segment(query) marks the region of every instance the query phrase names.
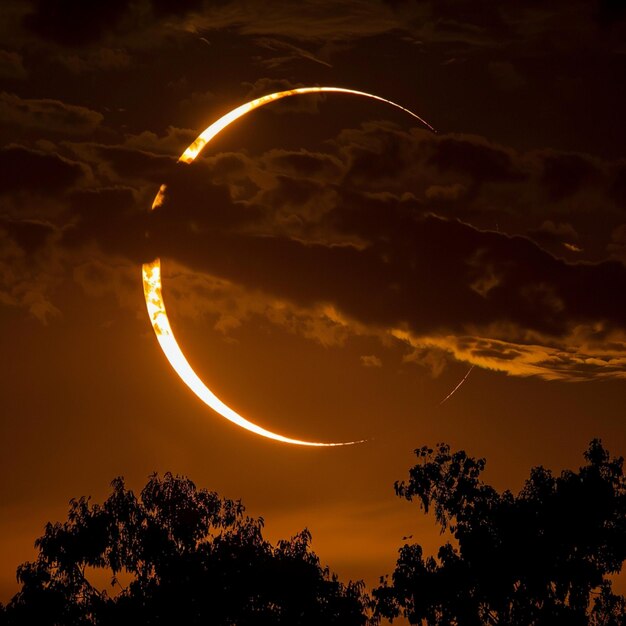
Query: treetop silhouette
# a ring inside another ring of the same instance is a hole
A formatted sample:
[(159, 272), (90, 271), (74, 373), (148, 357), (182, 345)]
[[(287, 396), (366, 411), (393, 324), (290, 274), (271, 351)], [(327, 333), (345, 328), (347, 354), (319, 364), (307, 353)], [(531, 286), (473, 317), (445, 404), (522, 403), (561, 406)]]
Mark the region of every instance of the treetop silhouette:
[(593, 624), (609, 626), (626, 624), (624, 598), (612, 594), (608, 576), (619, 572), (626, 557), (626, 482), (621, 458), (611, 458), (599, 440), (593, 440), (584, 456), (587, 462), (578, 472), (564, 471), (557, 477), (543, 467), (534, 468), (518, 496), (506, 491), (499, 493), (480, 479), (486, 460), (471, 458), (462, 451), (452, 453), (448, 445), (440, 444), (434, 449), (423, 447), (415, 451), (419, 463), (409, 471), (409, 480), (395, 483), (396, 495), (409, 501), (416, 500), (426, 512), (432, 509), (442, 532), (449, 529), (456, 544), (448, 542), (439, 549), (437, 558), (425, 557), (419, 545), (404, 545), (390, 582), (387, 578), (374, 592), (379, 615), (390, 618), (403, 614), (414, 624), (472, 626), (486, 624), (501, 624), (525, 626), (570, 626)]
[[(262, 537), (263, 518), (246, 517), (241, 502), (218, 498), (216, 493), (197, 488), (189, 479), (168, 473), (162, 478), (153, 474), (138, 498), (118, 477), (112, 482), (113, 492), (102, 505), (92, 504), (88, 498), (72, 499), (67, 522), (46, 525), (44, 534), (35, 542), (39, 552), (37, 560), (19, 566), (18, 577), (23, 587), (10, 603), (4, 617), (6, 624), (39, 625), (178, 624), (253, 625), (264, 624), (307, 625), (328, 624), (361, 626), (366, 623), (365, 610), (366, 597), (361, 583), (342, 584), (321, 565), (318, 558), (310, 549), (311, 534), (306, 529), (291, 539), (279, 541), (275, 547)], [(122, 571), (131, 575), (131, 583), (114, 597), (92, 585), (88, 579), (87, 568), (102, 568), (110, 571), (113, 585)]]
[[(392, 577), (384, 577), (369, 597), (362, 582), (341, 583), (310, 549), (311, 534), (306, 530), (274, 545), (263, 538), (263, 519), (248, 517), (241, 502), (220, 498), (216, 493), (198, 488), (187, 478), (170, 474), (152, 475), (138, 497), (118, 478), (112, 482), (112, 492), (103, 504), (92, 504), (89, 498), (72, 499), (66, 522), (46, 525), (44, 534), (37, 540), (38, 558), (17, 568), (22, 587), (5, 609), (0, 604), (0, 626), (79, 626), (201, 624), (216, 626), (363, 626), (402, 616), (422, 626), (626, 626), (626, 600), (612, 591), (610, 576), (619, 572), (626, 557), (626, 484), (622, 458), (612, 458), (597, 439), (586, 450), (585, 463), (577, 472), (566, 470), (557, 475), (542, 467), (535, 467), (517, 496), (508, 490), (500, 493), (482, 480), (485, 462), (442, 444), (416, 449), (417, 464), (409, 471), (408, 480), (395, 483), (396, 495), (432, 512), (441, 531), (449, 531), (453, 539), (441, 546), (436, 557), (426, 556), (418, 543), (402, 546)], [(90, 582), (94, 568), (108, 572), (118, 594), (110, 595)], [(131, 581), (123, 588), (121, 579)]]

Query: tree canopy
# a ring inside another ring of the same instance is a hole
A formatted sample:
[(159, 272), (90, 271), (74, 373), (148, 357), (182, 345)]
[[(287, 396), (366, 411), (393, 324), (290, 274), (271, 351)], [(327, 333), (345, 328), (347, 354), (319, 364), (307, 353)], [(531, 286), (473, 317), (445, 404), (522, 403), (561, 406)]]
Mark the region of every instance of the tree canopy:
[[(0, 618), (6, 625), (138, 625), (209, 624), (219, 626), (267, 624), (361, 626), (366, 623), (363, 584), (358, 582), (345, 585), (320, 564), (318, 557), (310, 550), (310, 534), (306, 529), (289, 540), (280, 541), (274, 546), (262, 537), (263, 519), (247, 517), (240, 502), (219, 498), (216, 493), (197, 488), (189, 479), (167, 473), (163, 478), (153, 475), (137, 498), (120, 477), (112, 482), (113, 492), (102, 505), (92, 504), (87, 497), (71, 501), (68, 519), (65, 523), (47, 524), (44, 534), (36, 542), (38, 559), (18, 567), (18, 576), (23, 588), (12, 600)], [(119, 593), (115, 595), (96, 588), (89, 580), (90, 567), (108, 570)], [(117, 577), (123, 572), (131, 582), (123, 588)]]
[[(17, 568), (22, 587), (6, 607), (0, 606), (0, 626), (78, 626), (202, 624), (216, 626), (366, 626), (402, 616), (422, 626), (626, 626), (626, 599), (613, 593), (610, 576), (619, 572), (626, 557), (626, 483), (622, 458), (611, 458), (599, 440), (593, 440), (584, 455), (586, 463), (576, 471), (564, 471), (557, 475), (542, 467), (534, 467), (519, 494), (500, 492), (482, 480), (485, 462), (442, 444), (415, 450), (418, 462), (409, 472), (408, 480), (394, 484), (398, 497), (415, 502), (427, 513), (432, 511), (441, 531), (452, 535), (434, 557), (426, 556), (418, 543), (401, 547), (394, 572), (368, 595), (362, 582), (341, 583), (310, 549), (311, 536), (307, 530), (274, 545), (263, 538), (263, 519), (247, 517), (242, 504), (197, 487), (187, 478), (170, 474), (152, 476), (137, 498), (120, 477), (112, 481), (112, 492), (103, 504), (92, 504), (89, 497), (71, 501), (67, 522), (46, 525), (44, 534), (37, 540), (38, 558)], [(110, 594), (92, 581), (95, 570), (107, 572), (114, 590)]]
[(623, 597), (612, 594), (610, 576), (620, 571), (626, 555), (626, 484), (622, 458), (611, 458), (598, 440), (593, 440), (584, 456), (587, 463), (577, 471), (564, 471), (557, 477), (543, 467), (535, 467), (517, 496), (508, 491), (501, 493), (481, 480), (486, 460), (472, 458), (462, 451), (452, 453), (448, 445), (440, 444), (434, 449), (424, 447), (414, 451), (419, 461), (409, 472), (409, 480), (395, 483), (396, 495), (411, 501), (415, 499), (426, 512), (432, 509), (442, 532), (448, 530), (455, 540), (440, 547), (437, 558), (425, 556), (420, 545), (405, 545), (401, 550), (393, 575), (374, 590), (378, 614), (389, 619), (402, 614), (412, 623), (433, 626), (471, 626), (503, 624), (510, 626), (623, 626), (626, 622), (626, 605)]

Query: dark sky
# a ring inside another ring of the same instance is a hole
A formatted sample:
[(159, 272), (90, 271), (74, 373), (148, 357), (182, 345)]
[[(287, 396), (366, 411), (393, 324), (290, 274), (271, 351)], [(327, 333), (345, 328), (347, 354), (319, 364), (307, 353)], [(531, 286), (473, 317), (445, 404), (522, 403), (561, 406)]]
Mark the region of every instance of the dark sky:
[[(138, 490), (152, 471), (186, 473), (199, 485), (245, 501), (251, 514), (264, 516), (270, 538), (288, 536), (308, 525), (321, 560), (345, 577), (365, 578), (370, 585), (392, 569), (403, 536), (411, 534), (431, 551), (441, 540), (432, 521), (393, 495), (393, 481), (406, 477), (414, 448), (442, 441), (488, 459), (487, 479), (499, 488), (518, 489), (532, 465), (576, 468), (591, 437), (601, 437), (613, 455), (626, 452), (626, 125), (626, 5), (622, 0), (537, 2), (312, 0), (301, 2), (114, 0), (8, 1), (0, 6), (0, 344), (2, 351), (0, 448), (0, 601), (15, 593), (15, 566), (33, 556), (33, 542), (46, 521), (65, 518), (68, 498), (89, 494), (101, 500), (112, 478), (121, 474)], [(247, 418), (290, 437), (327, 441), (371, 438), (366, 445), (313, 451), (274, 443), (237, 428), (204, 406), (173, 373), (155, 339), (142, 301), (141, 262), (163, 257), (165, 298), (180, 345), (208, 387)], [(415, 111), (439, 130), (434, 135), (405, 114), (382, 103), (344, 95), (297, 96), (256, 111), (226, 130), (191, 166), (176, 165), (177, 157), (198, 133), (222, 114), (254, 97), (303, 85), (331, 85), (371, 92)], [(151, 201), (163, 181), (171, 190), (164, 205), (150, 214)], [(466, 382), (444, 405), (438, 404), (474, 365)]]

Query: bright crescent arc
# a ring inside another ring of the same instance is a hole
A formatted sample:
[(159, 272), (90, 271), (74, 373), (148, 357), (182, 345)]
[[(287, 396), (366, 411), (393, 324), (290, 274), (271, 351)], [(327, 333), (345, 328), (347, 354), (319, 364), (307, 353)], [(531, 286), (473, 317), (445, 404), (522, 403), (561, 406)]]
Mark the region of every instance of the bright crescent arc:
[[(246, 419), (220, 400), (203, 382), (197, 375), (187, 360), (177, 342), (168, 319), (162, 295), (161, 268), (160, 259), (156, 258), (153, 262), (143, 264), (142, 271), (144, 292), (148, 313), (158, 341), (169, 363), (187, 386), (207, 405), (226, 419), (243, 428), (264, 437), (280, 442), (302, 446), (319, 447), (347, 446), (365, 442), (366, 440), (332, 443), (306, 441), (289, 438), (267, 430)], [(223, 116), (204, 130), (179, 158), (179, 162), (191, 163), (214, 137), (232, 123), (253, 110), (280, 99), (295, 95), (328, 92), (351, 94), (381, 101), (391, 105), (407, 113), (433, 131), (433, 127), (416, 114), (402, 106), (384, 98), (364, 92), (338, 87), (304, 87), (271, 94), (255, 99), (236, 108)], [(152, 211), (163, 202), (165, 186), (162, 184), (153, 202)]]

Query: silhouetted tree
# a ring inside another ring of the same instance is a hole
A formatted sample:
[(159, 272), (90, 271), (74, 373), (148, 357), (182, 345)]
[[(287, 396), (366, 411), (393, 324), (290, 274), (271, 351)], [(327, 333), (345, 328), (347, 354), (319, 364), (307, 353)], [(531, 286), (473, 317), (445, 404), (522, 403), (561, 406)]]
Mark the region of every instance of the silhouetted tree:
[[(50, 626), (55, 625), (188, 625), (243, 626), (264, 624), (361, 626), (366, 623), (365, 611), (368, 599), (361, 583), (343, 584), (320, 565), (318, 557), (309, 549), (310, 535), (306, 529), (292, 539), (272, 545), (262, 537), (263, 520), (245, 516), (242, 503), (220, 498), (215, 493), (196, 488), (190, 480), (167, 473), (163, 479), (153, 475), (138, 498), (126, 488), (121, 477), (112, 482), (113, 491), (103, 505), (91, 504), (87, 497), (72, 501), (67, 522), (46, 525), (45, 534), (36, 541), (39, 553), (36, 561), (25, 563), (17, 569), (22, 587), (0, 617), (6, 625)], [(117, 578), (122, 572), (131, 582), (114, 597), (98, 589), (89, 581), (91, 568), (107, 568), (113, 577), (112, 584), (122, 587)]]
[(621, 457), (611, 459), (598, 440), (593, 440), (585, 454), (586, 464), (578, 472), (564, 471), (557, 477), (542, 467), (534, 468), (517, 497), (508, 491), (499, 493), (480, 479), (486, 460), (470, 458), (464, 451), (451, 453), (448, 445), (439, 444), (435, 450), (424, 447), (415, 451), (420, 462), (409, 471), (409, 481), (395, 483), (396, 494), (410, 501), (416, 499), (427, 513), (431, 508), (442, 531), (449, 530), (457, 544), (446, 543), (439, 549), (437, 558), (425, 557), (420, 545), (405, 545), (401, 550), (391, 582), (385, 577), (373, 593), (377, 606), (377, 614), (391, 619), (403, 614), (412, 623), (433, 626), (474, 626), (495, 624), (511, 626), (626, 626), (625, 598), (613, 594), (607, 575), (619, 572), (626, 557), (626, 484)]

